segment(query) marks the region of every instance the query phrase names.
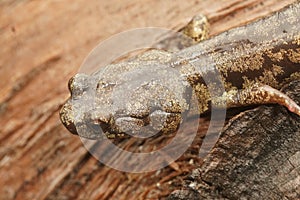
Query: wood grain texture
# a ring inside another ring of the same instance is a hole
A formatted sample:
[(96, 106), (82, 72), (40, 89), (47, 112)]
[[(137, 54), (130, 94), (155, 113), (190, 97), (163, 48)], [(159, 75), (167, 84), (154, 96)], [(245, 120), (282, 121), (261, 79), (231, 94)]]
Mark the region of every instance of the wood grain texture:
[[(150, 26), (169, 28), (179, 28), (197, 13), (202, 13), (208, 16), (211, 26), (211, 36), (266, 15), (294, 1), (257, 0), (187, 1), (124, 1), (113, 0), (109, 1), (62, 0), (57, 1), (5, 0), (0, 2), (0, 101), (0, 199), (126, 199), (130, 198), (141, 199), (154, 199), (166, 197), (174, 190), (179, 188), (184, 184), (183, 177), (203, 162), (197, 156), (197, 151), (201, 138), (177, 161), (170, 166), (156, 172), (140, 174), (130, 174), (114, 170), (103, 165), (91, 156), (83, 146), (79, 138), (68, 133), (59, 121), (58, 110), (68, 96), (67, 85), (68, 79), (77, 72), (80, 65), (91, 49), (101, 41), (112, 35), (128, 29)], [(130, 140), (121, 144), (125, 146), (131, 145)], [(203, 134), (204, 130), (199, 130), (199, 134)]]

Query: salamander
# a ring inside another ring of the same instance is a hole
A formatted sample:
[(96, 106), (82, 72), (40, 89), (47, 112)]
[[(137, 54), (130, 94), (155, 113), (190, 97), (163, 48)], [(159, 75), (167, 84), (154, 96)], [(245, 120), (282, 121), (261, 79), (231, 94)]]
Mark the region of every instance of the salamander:
[(292, 112), (300, 116), (300, 107), (291, 99), (280, 91), (283, 85), (291, 81), (300, 79), (300, 0), (269, 16), (244, 26), (235, 28), (187, 48), (172, 53), (160, 50), (154, 50), (148, 51), (134, 59), (127, 61), (107, 66), (90, 75), (84, 74), (77, 74), (69, 80), (70, 97), (63, 106), (60, 112), (60, 120), (70, 132), (91, 139), (99, 139), (105, 136), (109, 138), (121, 137), (131, 135), (135, 136), (150, 135), (154, 132), (172, 133), (178, 129), (186, 112), (192, 109), (201, 114), (210, 110), (212, 106), (218, 108), (240, 107), (250, 105), (275, 103), (283, 105)]

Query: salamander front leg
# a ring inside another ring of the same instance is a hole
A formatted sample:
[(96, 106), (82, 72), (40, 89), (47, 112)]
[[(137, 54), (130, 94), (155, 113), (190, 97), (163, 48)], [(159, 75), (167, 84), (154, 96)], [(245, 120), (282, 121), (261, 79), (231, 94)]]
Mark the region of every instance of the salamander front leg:
[(206, 16), (202, 14), (198, 14), (192, 18), (190, 22), (181, 29), (178, 31), (180, 32), (187, 36), (195, 41), (195, 43), (198, 43), (205, 40), (209, 38), (209, 25), (208, 20)]
[(209, 35), (209, 24), (207, 19), (205, 15), (199, 14), (198, 14), (191, 19), (188, 24), (187, 24), (179, 30), (178, 31), (179, 34), (174, 34), (174, 33), (160, 41), (156, 44), (153, 45), (153, 48), (162, 49), (171, 52), (176, 52), (178, 51), (194, 45), (201, 42), (202, 41), (208, 39)]
[(232, 90), (223, 95), (222, 99), (226, 98), (227, 106), (228, 107), (238, 107), (250, 105), (261, 104), (268, 104), (273, 103), (279, 104), (284, 106), (290, 111), (300, 116), (300, 106), (296, 103), (290, 98), (286, 95), (278, 90), (271, 87), (267, 85), (259, 84), (254, 84), (254, 85), (245, 89), (239, 90)]

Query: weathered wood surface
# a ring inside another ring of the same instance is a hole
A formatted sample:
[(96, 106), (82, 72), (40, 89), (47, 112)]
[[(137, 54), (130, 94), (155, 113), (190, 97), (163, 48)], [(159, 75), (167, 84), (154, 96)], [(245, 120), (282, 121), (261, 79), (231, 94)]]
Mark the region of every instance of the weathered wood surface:
[[(205, 158), (201, 167), (193, 171), (189, 177), (185, 182), (185, 189), (173, 192), (169, 198), (170, 200), (181, 199), (300, 199), (300, 117), (294, 114), (289, 113), (284, 107), (278, 106), (264, 106), (242, 113), (230, 120), (214, 148), (209, 155)], [(300, 80), (291, 83), (284, 88), (285, 93), (300, 103)]]
[[(82, 0), (72, 1), (65, 0), (57, 1), (2, 0), (0, 6), (0, 102), (0, 199), (154, 199), (166, 197), (174, 190), (178, 189), (186, 183), (182, 179), (191, 171), (199, 166), (203, 162), (197, 156), (197, 151), (201, 138), (197, 139), (189, 150), (177, 161), (170, 166), (156, 172), (140, 174), (130, 174), (114, 170), (103, 165), (87, 153), (79, 138), (70, 134), (61, 124), (58, 117), (58, 110), (68, 96), (67, 81), (71, 76), (75, 74), (83, 60), (92, 48), (100, 41), (116, 33), (133, 28), (152, 26), (171, 28), (179, 27), (189, 20), (191, 16), (199, 12), (207, 15), (211, 23), (211, 36), (235, 26), (241, 25), (279, 9), (294, 1), (290, 0), (279, 1), (271, 0), (264, 1), (260, 0), (188, 1), (122, 1), (86, 1)], [(199, 130), (199, 134), (203, 134), (204, 130)]]

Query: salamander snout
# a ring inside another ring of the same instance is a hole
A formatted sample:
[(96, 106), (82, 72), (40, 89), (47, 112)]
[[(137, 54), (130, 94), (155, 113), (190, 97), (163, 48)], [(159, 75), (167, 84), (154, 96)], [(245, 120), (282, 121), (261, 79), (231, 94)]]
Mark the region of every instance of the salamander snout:
[(71, 97), (62, 107), (60, 111), (60, 118), (65, 127), (73, 134), (79, 135), (78, 134), (78, 132), (76, 128), (75, 121), (74, 104), (73, 99), (77, 99), (79, 98), (88, 90), (89, 86), (89, 82), (88, 80), (89, 76), (85, 74), (77, 74), (71, 78), (68, 83), (68, 88), (70, 92), (71, 96)]

